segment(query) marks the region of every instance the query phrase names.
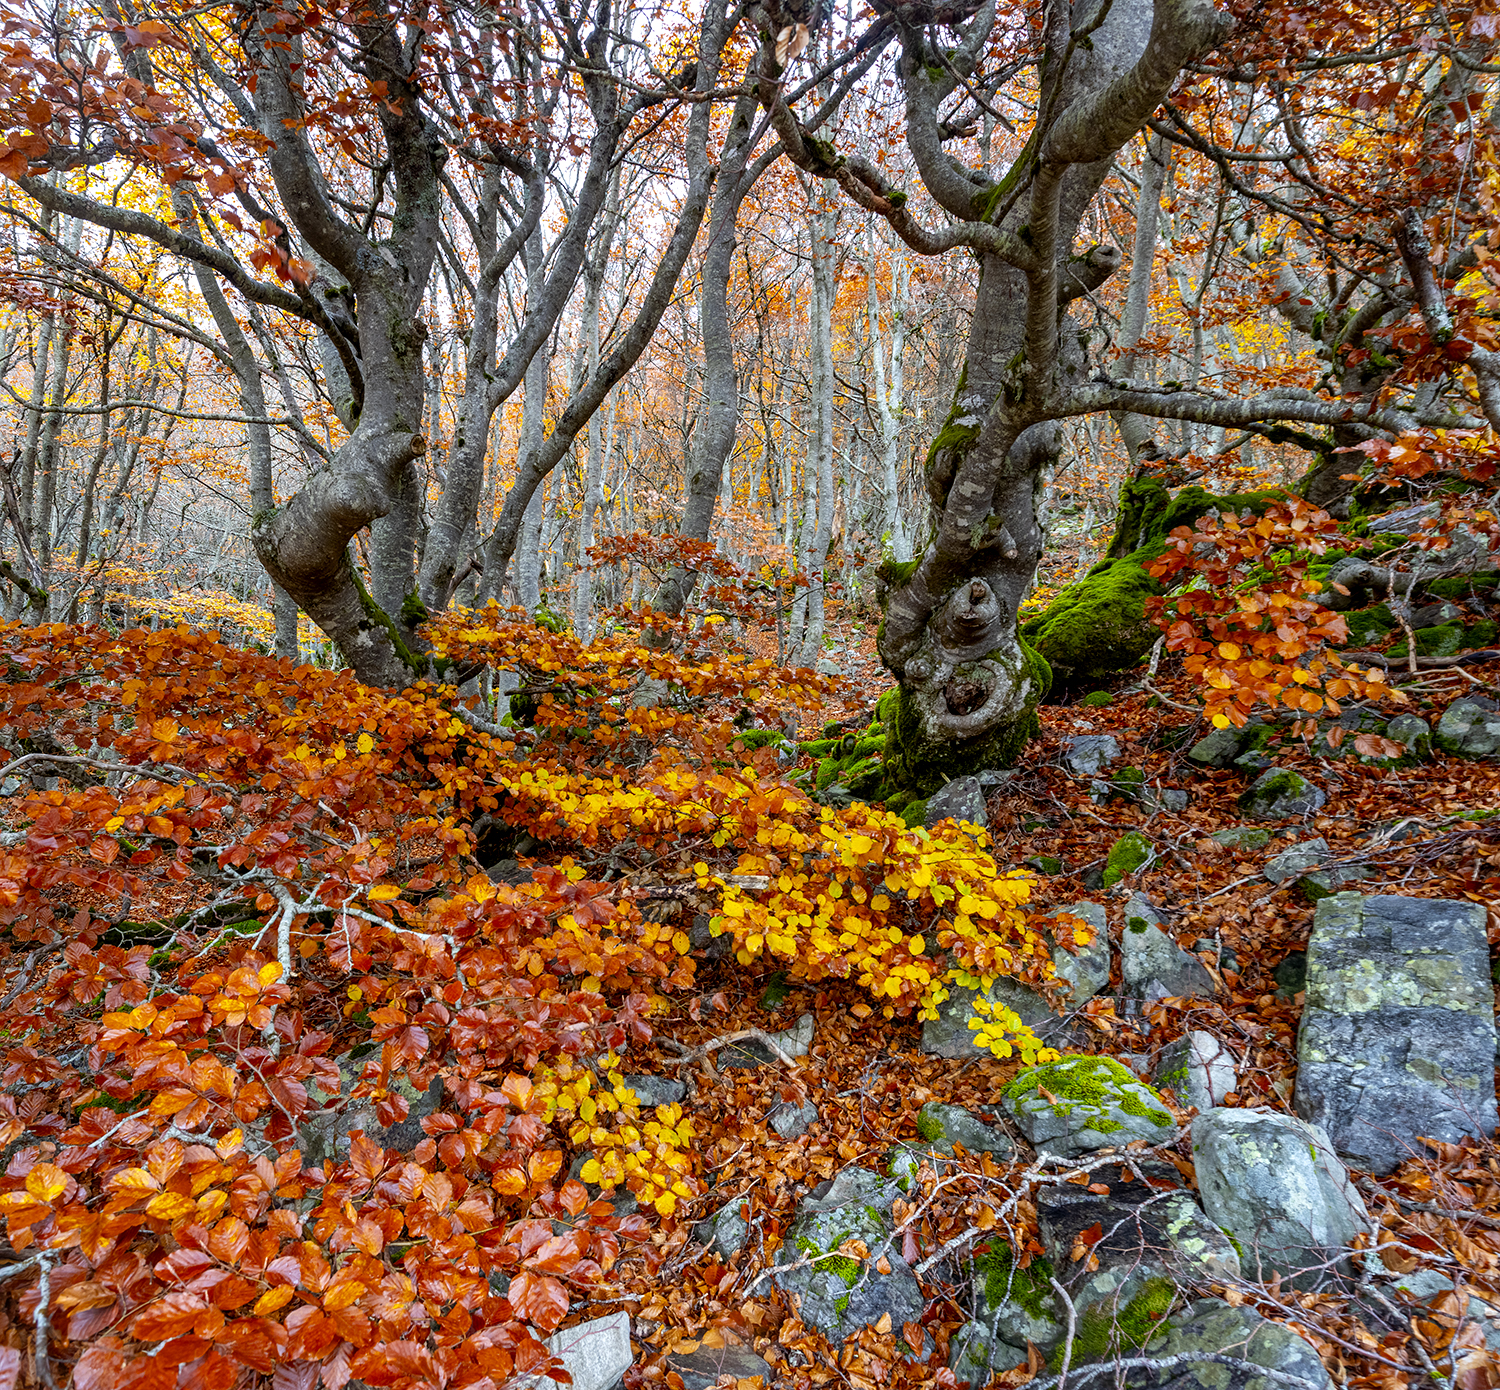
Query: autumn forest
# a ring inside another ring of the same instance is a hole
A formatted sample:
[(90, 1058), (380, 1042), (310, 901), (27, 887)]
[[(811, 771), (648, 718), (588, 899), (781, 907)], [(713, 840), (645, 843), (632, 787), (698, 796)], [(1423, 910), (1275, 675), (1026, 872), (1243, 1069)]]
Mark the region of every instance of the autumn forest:
[(487, 1390), (561, 1383), (588, 1390), (1010, 1389), (1491, 1390), (1500, 1384), (1500, 1171), (1495, 1084), (1500, 877), (1500, 10), (1492, 0), (745, 0), (0, 1), (0, 1390)]

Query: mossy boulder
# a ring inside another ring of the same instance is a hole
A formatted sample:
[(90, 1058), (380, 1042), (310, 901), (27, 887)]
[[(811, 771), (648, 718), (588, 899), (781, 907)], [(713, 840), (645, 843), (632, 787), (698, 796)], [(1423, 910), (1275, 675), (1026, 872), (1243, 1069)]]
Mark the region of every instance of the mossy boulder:
[(1239, 810), (1249, 819), (1269, 822), (1311, 816), (1327, 802), (1326, 794), (1300, 774), (1290, 769), (1269, 768), (1238, 798)]
[(1103, 888), (1110, 888), (1127, 876), (1135, 873), (1149, 862), (1153, 855), (1152, 843), (1138, 831), (1129, 831), (1118, 839), (1110, 849), (1103, 877)]
[(1174, 1122), (1161, 1097), (1112, 1058), (1102, 1056), (1073, 1055), (1022, 1072), (1004, 1089), (1001, 1102), (1026, 1137), (1040, 1151), (1066, 1157), (1105, 1147), (1121, 1147), (1137, 1139), (1160, 1144), (1174, 1134)]
[(1179, 526), (1190, 526), (1208, 512), (1257, 513), (1287, 495), (1279, 490), (1217, 496), (1193, 485), (1172, 494), (1158, 480), (1136, 479), (1122, 490), (1120, 517), (1108, 557), (1059, 594), (1044, 612), (1028, 621), (1021, 631), (1054, 668), (1053, 694), (1090, 688), (1138, 665), (1162, 634), (1146, 615), (1146, 600), (1163, 592), (1161, 586), (1143, 567), (1162, 552), (1164, 538)]
[[(778, 1252), (772, 1279), (783, 1292), (796, 1295), (798, 1312), (803, 1322), (828, 1336), (835, 1343), (888, 1314), (893, 1326), (919, 1321), (927, 1303), (915, 1278), (896, 1245), (885, 1248), (892, 1231), (889, 1214), (897, 1186), (864, 1169), (850, 1168), (839, 1174), (822, 1198), (804, 1198)], [(882, 1254), (890, 1272), (881, 1274), (876, 1263)], [(850, 1253), (861, 1245), (869, 1254)]]
[(1007, 1134), (984, 1123), (970, 1112), (960, 1107), (936, 1102), (927, 1102), (918, 1113), (916, 1122), (919, 1137), (933, 1149), (947, 1157), (956, 1154), (955, 1145), (960, 1145), (970, 1153), (987, 1153), (1005, 1158), (1015, 1154), (1015, 1145)]
[(990, 1329), (997, 1341), (1024, 1348), (1028, 1340), (1045, 1352), (1057, 1344), (1063, 1335), (1050, 1282), (1054, 1275), (1054, 1266), (1045, 1256), (1035, 1255), (1024, 1269), (1017, 1267), (1010, 1244), (998, 1239), (973, 1259), (971, 1308), (974, 1319)]
[(1233, 1307), (1219, 1299), (1203, 1299), (1169, 1318), (1160, 1338), (1152, 1344), (1149, 1354), (1164, 1361), (1181, 1354), (1221, 1354), (1265, 1368), (1267, 1375), (1211, 1363), (1186, 1364), (1154, 1376), (1138, 1372), (1127, 1374), (1126, 1385), (1144, 1390), (1169, 1383), (1181, 1390), (1282, 1390), (1290, 1376), (1314, 1387), (1332, 1387), (1332, 1380), (1313, 1346), (1289, 1327), (1265, 1319), (1247, 1306)]
[[(1424, 657), (1446, 657), (1455, 655), (1467, 645), (1463, 623), (1452, 622), (1444, 624), (1416, 629), (1413, 633), (1417, 654)], [(1393, 659), (1406, 659), (1411, 645), (1404, 640), (1386, 649), (1386, 654)]]

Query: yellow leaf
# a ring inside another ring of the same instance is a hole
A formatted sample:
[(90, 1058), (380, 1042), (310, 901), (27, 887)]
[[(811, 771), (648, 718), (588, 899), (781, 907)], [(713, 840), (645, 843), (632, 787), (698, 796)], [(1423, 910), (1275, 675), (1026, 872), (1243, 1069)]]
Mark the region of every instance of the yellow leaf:
[(389, 901), (400, 897), (402, 889), (397, 885), (391, 884), (380, 884), (371, 888), (368, 896), (371, 901)]
[(262, 986), (272, 984), (280, 978), (282, 971), (281, 965), (277, 962), (269, 962), (260, 968), (258, 972), (258, 978)]
[(62, 1194), (67, 1187), (68, 1179), (63, 1170), (50, 1163), (39, 1163), (34, 1165), (27, 1175), (25, 1182), (26, 1191), (40, 1202), (51, 1202)]
[(283, 1285), (269, 1290), (258, 1299), (252, 1311), (253, 1316), (265, 1316), (278, 1310), (292, 1300), (295, 1290), (289, 1285)]
[(157, 1219), (171, 1221), (197, 1213), (197, 1205), (192, 1199), (182, 1194), (173, 1192), (161, 1192), (152, 1198), (146, 1207), (146, 1214)]
[(373, 749), (374, 745), (374, 741), (370, 734), (366, 733), (362, 733), (357, 740), (356, 744), (357, 750), (360, 754), (369, 754)]
[(1230, 661), (1238, 660), (1242, 654), (1241, 647), (1234, 643), (1226, 641), (1218, 644), (1218, 653), (1223, 660)]

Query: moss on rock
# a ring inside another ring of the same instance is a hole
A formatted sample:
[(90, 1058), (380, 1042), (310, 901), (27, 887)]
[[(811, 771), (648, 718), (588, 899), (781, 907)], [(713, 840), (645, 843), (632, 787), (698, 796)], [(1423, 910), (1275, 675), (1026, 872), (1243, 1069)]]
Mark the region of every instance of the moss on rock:
[[(1165, 1331), (1165, 1322), (1177, 1295), (1176, 1286), (1168, 1279), (1158, 1276), (1148, 1280), (1125, 1305), (1115, 1312), (1105, 1300), (1090, 1306), (1079, 1319), (1072, 1350), (1073, 1364), (1099, 1360), (1132, 1350), (1141, 1350)], [(1054, 1370), (1060, 1368), (1062, 1348), (1054, 1354)]]
[(1152, 850), (1150, 842), (1138, 831), (1130, 831), (1120, 837), (1110, 849), (1103, 878), (1103, 887), (1110, 888), (1127, 876), (1136, 872), (1151, 859)]
[[(1113, 1107), (1125, 1114), (1148, 1120), (1157, 1127), (1172, 1127), (1173, 1121), (1167, 1109), (1150, 1106), (1142, 1096), (1155, 1094), (1116, 1060), (1108, 1056), (1070, 1055), (1022, 1072), (1004, 1089), (1003, 1096), (1015, 1103), (1043, 1089), (1055, 1097), (1051, 1107), (1060, 1115), (1069, 1115), (1075, 1105), (1103, 1108)], [(1100, 1132), (1122, 1128), (1118, 1122), (1095, 1118), (1089, 1127)]]

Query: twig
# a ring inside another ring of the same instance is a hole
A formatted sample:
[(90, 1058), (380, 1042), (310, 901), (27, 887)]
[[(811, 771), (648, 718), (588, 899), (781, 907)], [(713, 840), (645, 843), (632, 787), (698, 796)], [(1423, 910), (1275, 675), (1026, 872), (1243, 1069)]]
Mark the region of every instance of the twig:
[(49, 1345), (50, 1329), (49, 1315), (51, 1262), (56, 1257), (51, 1251), (39, 1253), (37, 1260), (40, 1271), (38, 1290), (38, 1301), (33, 1320), (34, 1334), (34, 1358), (37, 1377), (46, 1390), (58, 1390), (50, 1361)]
[(1148, 681), (1141, 681), (1140, 688), (1148, 692), (1168, 706), (1183, 712), (1198, 715), (1202, 715), (1202, 709), (1179, 702), (1166, 695)]
[(22, 969), (21, 977), (9, 993), (0, 1002), (0, 1013), (9, 1007), (30, 984), (34, 970), (34, 963), (36, 959), (43, 951), (40, 947), (28, 953)]
[(668, 1060), (667, 1065), (680, 1067), (701, 1062), (705, 1064), (711, 1076), (717, 1079), (717, 1075), (709, 1058), (711, 1053), (731, 1044), (753, 1040), (763, 1045), (786, 1067), (795, 1068), (797, 1063), (770, 1034), (759, 1028), (748, 1028), (713, 1038), (691, 1049), (669, 1038), (660, 1039), (663, 1043), (678, 1051), (680, 1055), (676, 1060)]
[(1071, 1365), (1076, 1328), (1076, 1307), (1063, 1285), (1053, 1276), (1049, 1276), (1049, 1282), (1056, 1295), (1063, 1303), (1067, 1316), (1066, 1332), (1062, 1350), (1060, 1368), (1058, 1376), (1058, 1390), (1064, 1390)]

